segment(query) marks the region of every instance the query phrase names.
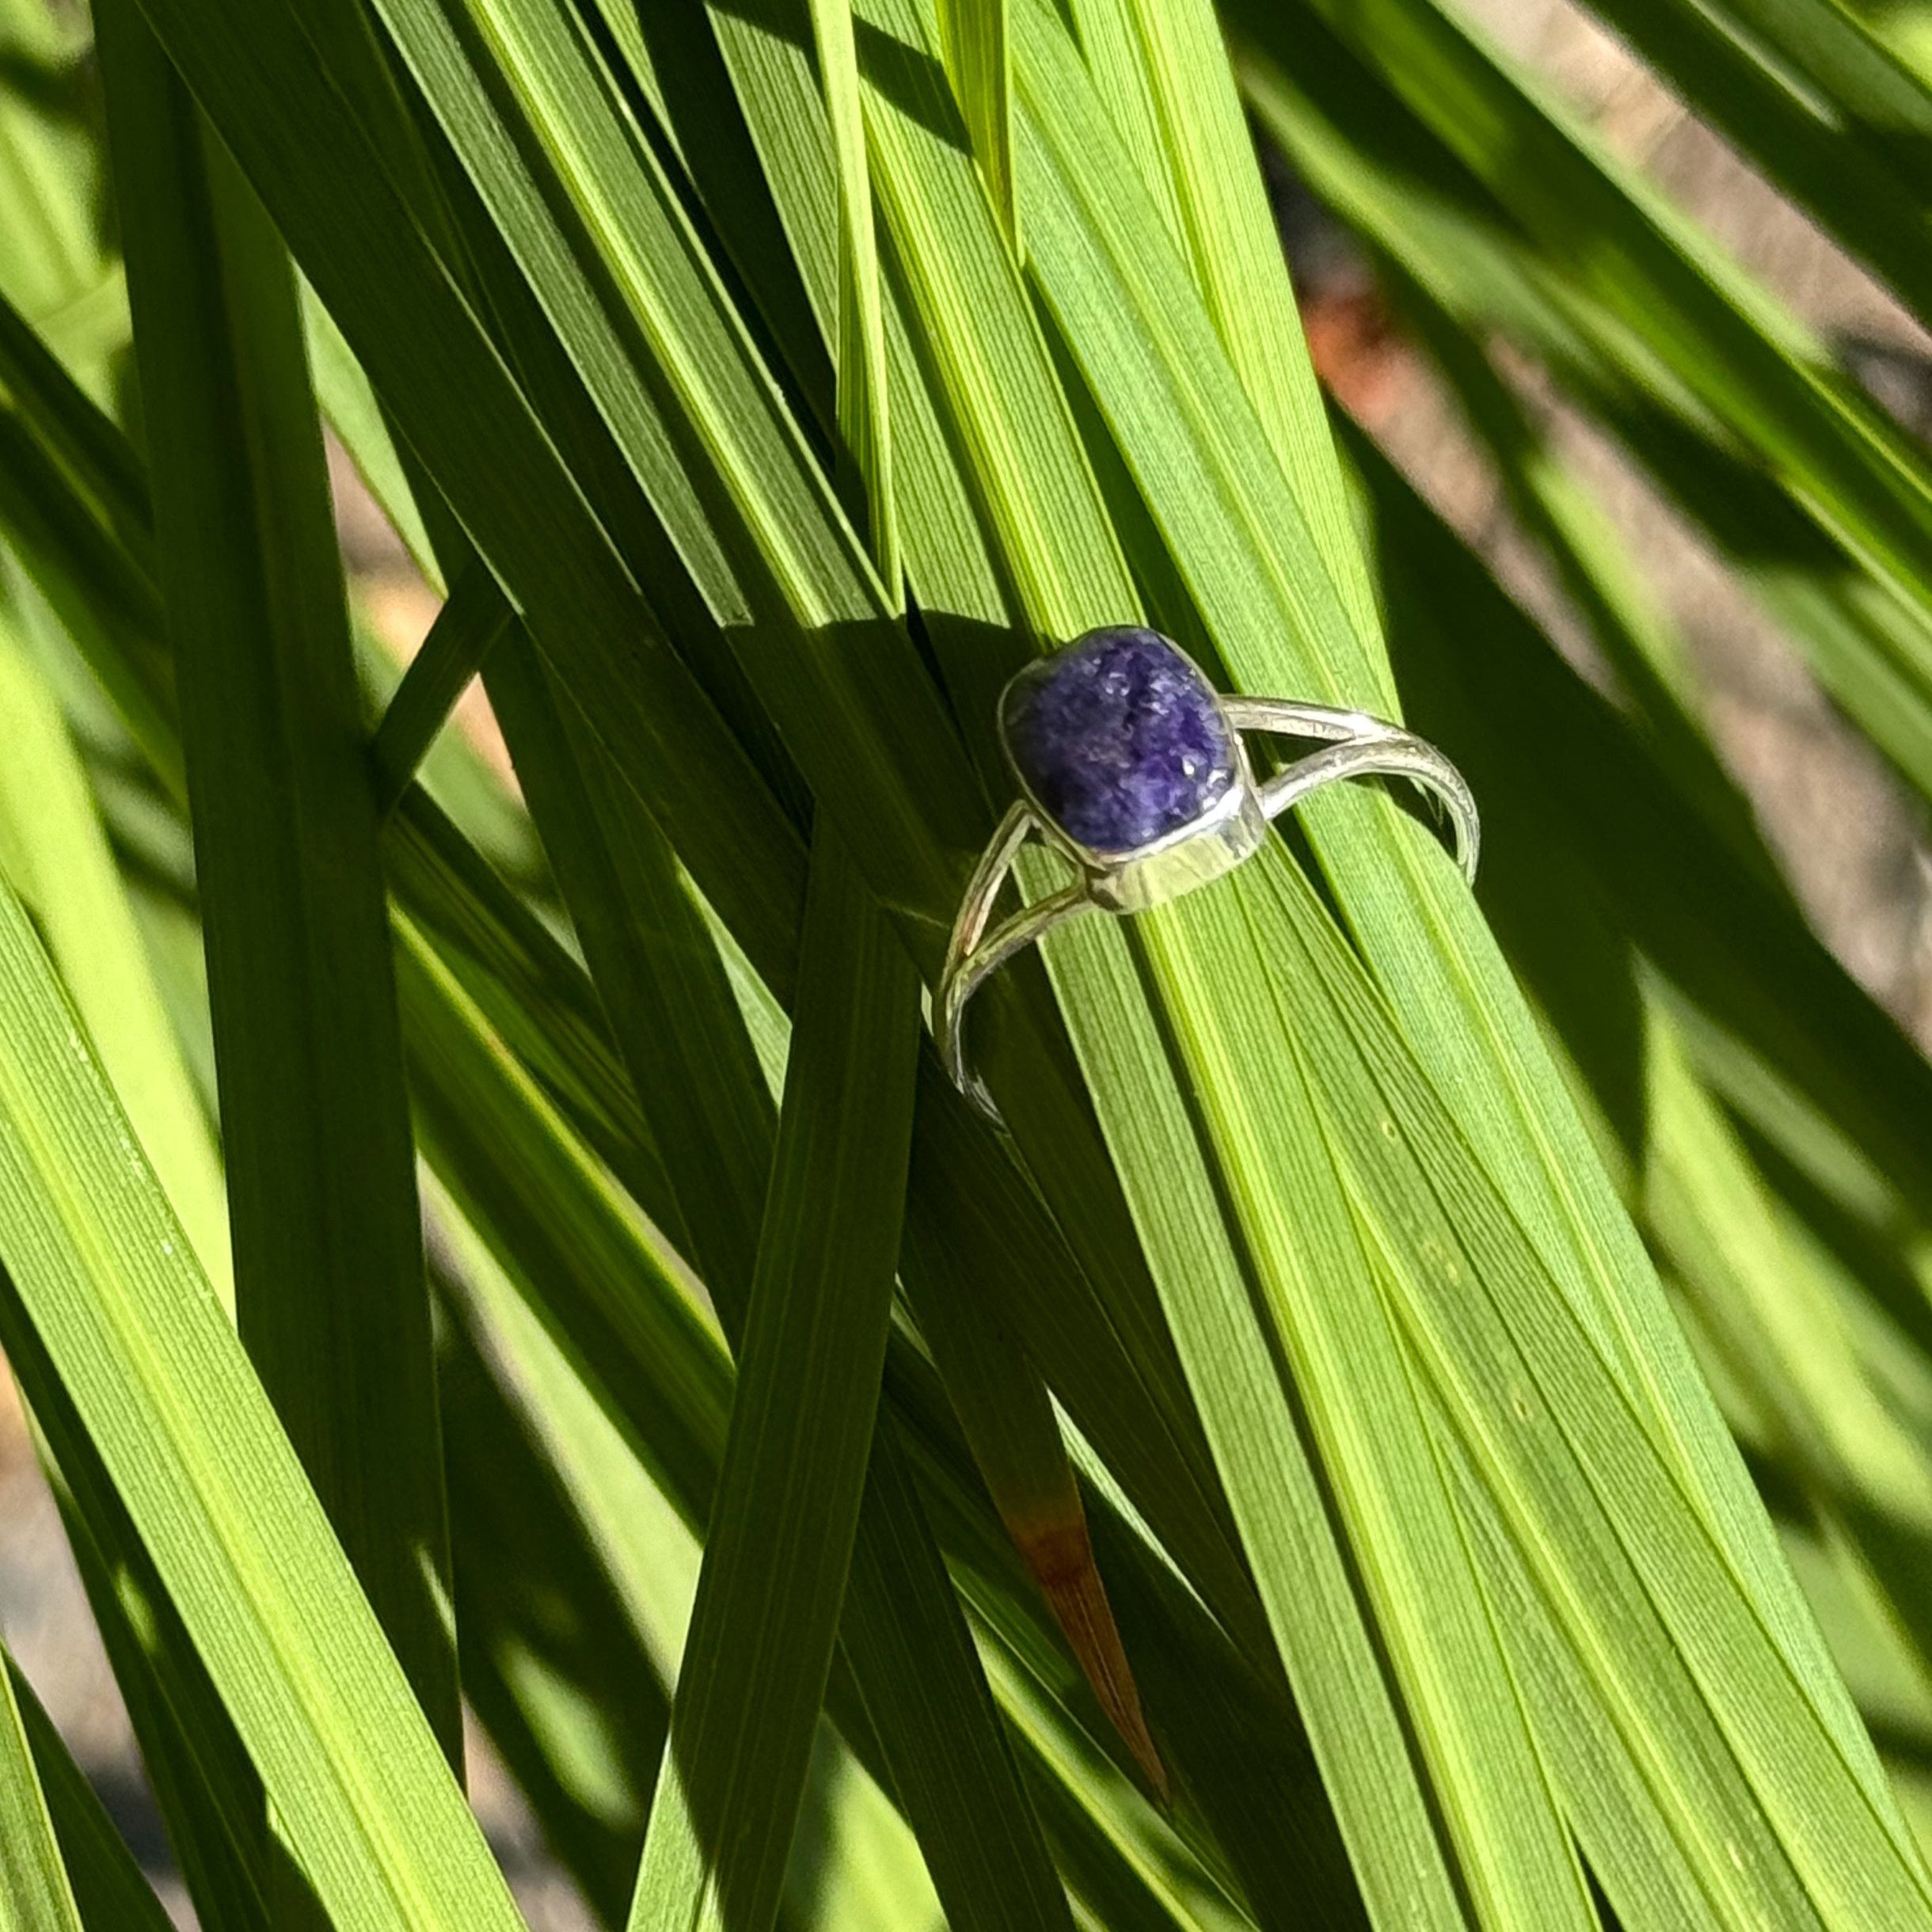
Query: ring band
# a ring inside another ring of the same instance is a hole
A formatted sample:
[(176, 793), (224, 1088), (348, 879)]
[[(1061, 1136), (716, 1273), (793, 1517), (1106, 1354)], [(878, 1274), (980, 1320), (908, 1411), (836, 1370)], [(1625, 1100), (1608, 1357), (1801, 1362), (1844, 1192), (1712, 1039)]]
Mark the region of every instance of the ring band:
[[(1094, 630), (1021, 671), (1001, 694), (998, 723), (1002, 746), (1020, 789), (971, 876), (955, 920), (934, 1004), (934, 1029), (943, 1063), (956, 1086), (997, 1123), (998, 1109), (967, 1062), (963, 1021), (972, 996), (1000, 967), (1059, 926), (1090, 911), (1131, 913), (1169, 901), (1234, 868), (1261, 846), (1270, 821), (1325, 784), (1368, 777), (1404, 777), (1432, 793), (1447, 812), (1462, 869), (1473, 884), (1479, 848), (1478, 815), (1468, 786), (1452, 763), (1429, 742), (1374, 715), (1292, 700), (1220, 695), (1173, 641), (1146, 629)], [(1019, 852), (1034, 833), (1074, 864), (1075, 880), (987, 930), (996, 900)], [(1256, 730), (1320, 742), (1323, 747), (1257, 782), (1241, 733)]]

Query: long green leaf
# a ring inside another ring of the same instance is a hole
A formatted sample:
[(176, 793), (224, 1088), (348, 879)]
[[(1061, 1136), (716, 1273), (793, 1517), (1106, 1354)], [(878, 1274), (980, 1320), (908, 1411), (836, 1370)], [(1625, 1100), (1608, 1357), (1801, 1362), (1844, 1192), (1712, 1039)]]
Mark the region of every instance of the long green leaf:
[(0, 1922), (11, 1932), (82, 1932), (81, 1919), (14, 1689), (13, 1661), (0, 1647)]
[(938, 42), (956, 101), (998, 218), (1016, 258), (1023, 249), (1012, 132), (1012, 82), (1009, 0), (937, 0)]
[(111, 0), (101, 17), (118, 196), (128, 230), (130, 280), (156, 490), (158, 547), (175, 655), (230, 1169), (241, 1334), (454, 1763), (462, 1762), (454, 1645), (447, 1621), (447, 1559), (427, 1295), (372, 793), (356, 743), (357, 710), (344, 595), (292, 271), (279, 239), (224, 151), (205, 143), (200, 115), (139, 15)]
[(208, 1127), (164, 1013), (80, 763), (51, 691), (31, 660), (9, 612), (0, 615), (0, 864), (36, 918), (143, 1141), (194, 1242), (197, 1256), (226, 1301), (233, 1294), (222, 1179)]
[(10, 1295), (6, 1303), (7, 1348), (41, 1437), (44, 1466), (181, 1873), (199, 1919), (212, 1932), (266, 1932), (270, 1862), (276, 1857), (261, 1781), (207, 1671), (51, 1360)]
[(855, 524), (869, 531), (873, 557), (889, 596), (897, 592), (901, 568), (892, 474), (891, 421), (877, 248), (850, 0), (812, 0), (812, 28), (838, 165), (840, 238), (837, 367), (837, 413), (846, 458), (854, 472), (846, 505)]
[(325, 1907), (343, 1922), (420, 1932), (456, 1922), (513, 1932), (518, 1922), (501, 1881), (429, 1730), (226, 1320), (194, 1264), (16, 899), (0, 899), (0, 1252), (21, 1301), (252, 1755), (300, 1866)]
[[(794, 1030), (771, 1183), (740, 1355), (739, 1382), (683, 1668), (630, 1919), (633, 1927), (683, 1927), (697, 1915), (759, 1932), (772, 1922), (832, 1650), (859, 1509), (896, 1272), (916, 1059), (915, 980), (832, 829), (816, 834)], [(787, 1604), (786, 1643), (771, 1643), (770, 1605)]]
[(645, 1646), (604, 1564), (527, 1420), (506, 1394), (466, 1314), (451, 1306), (441, 1345), (439, 1387), (449, 1461), (451, 1528), (466, 1696), (537, 1816), (547, 1843), (604, 1923), (622, 1923), (634, 1881), (639, 1843), (670, 1709), (660, 1663)]
[[(1216, 17), (1209, 0), (1076, 0), (1083, 48), (1107, 81), (1103, 93), (1140, 168), (1166, 178), (1150, 183), (1158, 199), (1175, 207), (1186, 257), (1219, 339), (1307, 520), (1316, 548), (1360, 629), (1375, 628), (1368, 575), (1350, 517), (1318, 389), (1303, 340), (1274, 215), (1265, 188)], [(1147, 128), (1138, 102), (1150, 103), (1155, 125)]]
[(127, 1846), (13, 1660), (6, 1661), (12, 1691), (45, 1795), (53, 1827), (67, 1868), (82, 1921), (88, 1932), (105, 1932), (106, 1928), (126, 1928), (127, 1932), (165, 1932), (169, 1921)]

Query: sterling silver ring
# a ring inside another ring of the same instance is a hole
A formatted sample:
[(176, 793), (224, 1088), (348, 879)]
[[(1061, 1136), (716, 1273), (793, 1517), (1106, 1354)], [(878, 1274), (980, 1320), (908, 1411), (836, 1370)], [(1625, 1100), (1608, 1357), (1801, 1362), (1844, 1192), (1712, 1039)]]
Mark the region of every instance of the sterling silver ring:
[[(970, 878), (952, 930), (934, 1017), (941, 1059), (956, 1086), (997, 1122), (998, 1109), (967, 1060), (963, 1028), (967, 1004), (992, 973), (1058, 926), (1092, 910), (1124, 915), (1167, 902), (1230, 870), (1259, 849), (1272, 820), (1325, 784), (1369, 776), (1403, 777), (1428, 789), (1447, 811), (1462, 872), (1473, 884), (1480, 844), (1478, 812), (1468, 786), (1451, 760), (1428, 741), (1371, 714), (1290, 700), (1221, 695), (1178, 645), (1150, 629), (1098, 629), (1022, 669), (1003, 689), (998, 707), (998, 736), (1019, 789)], [(1074, 865), (1074, 880), (987, 930), (998, 896), (1021, 849), (1034, 832)], [(1320, 742), (1323, 747), (1257, 782), (1241, 733), (1255, 730)]]

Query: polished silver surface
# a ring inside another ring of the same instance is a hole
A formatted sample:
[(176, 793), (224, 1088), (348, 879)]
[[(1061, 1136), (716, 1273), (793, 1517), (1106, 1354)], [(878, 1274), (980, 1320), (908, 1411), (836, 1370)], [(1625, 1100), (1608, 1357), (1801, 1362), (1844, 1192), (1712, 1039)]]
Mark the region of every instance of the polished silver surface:
[[(968, 884), (952, 932), (934, 1009), (935, 1034), (944, 1064), (956, 1085), (996, 1122), (1001, 1118), (988, 1091), (968, 1063), (964, 1033), (964, 1014), (975, 992), (1009, 960), (1059, 926), (1090, 911), (1132, 913), (1166, 902), (1233, 869), (1259, 848), (1271, 820), (1326, 784), (1366, 777), (1401, 777), (1429, 790), (1447, 812), (1462, 869), (1473, 884), (1481, 836), (1477, 808), (1467, 785), (1450, 759), (1426, 740), (1372, 714), (1289, 700), (1222, 696), (1217, 701), (1236, 754), (1236, 782), (1207, 813), (1146, 846), (1123, 854), (1097, 853), (1072, 839), (1018, 780), (1021, 795), (1008, 810)], [(987, 931), (995, 904), (1021, 849), (1034, 835), (1071, 863), (1076, 876), (1064, 888), (1040, 898)], [(1257, 731), (1318, 741), (1325, 747), (1257, 782), (1240, 733)]]

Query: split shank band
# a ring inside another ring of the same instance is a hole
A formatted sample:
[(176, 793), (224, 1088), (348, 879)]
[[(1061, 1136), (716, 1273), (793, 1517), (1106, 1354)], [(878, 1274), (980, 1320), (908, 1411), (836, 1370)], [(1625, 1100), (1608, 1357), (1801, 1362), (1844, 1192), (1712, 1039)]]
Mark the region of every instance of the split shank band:
[[(1122, 629), (1092, 632), (1021, 671), (1000, 698), (999, 737), (1020, 789), (968, 882), (953, 926), (934, 1005), (934, 1029), (942, 1061), (956, 1086), (996, 1121), (998, 1111), (968, 1061), (963, 1024), (972, 996), (1001, 967), (1059, 925), (1093, 910), (1128, 914), (1167, 902), (1242, 863), (1264, 842), (1269, 822), (1325, 785), (1364, 777), (1403, 778), (1425, 789), (1447, 812), (1462, 872), (1473, 882), (1480, 841), (1477, 810), (1469, 788), (1452, 763), (1429, 742), (1371, 714), (1291, 700), (1220, 695), (1176, 644), (1150, 630)], [(1035, 834), (1074, 865), (1074, 880), (988, 929), (998, 897), (1021, 849)], [(1258, 731), (1320, 744), (1318, 749), (1257, 782), (1241, 733)]]

